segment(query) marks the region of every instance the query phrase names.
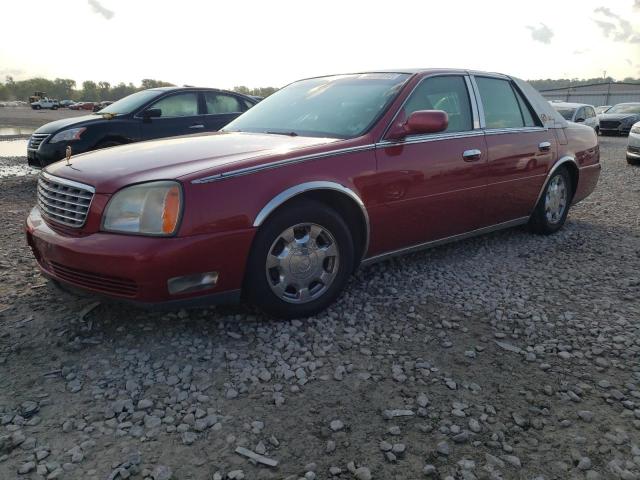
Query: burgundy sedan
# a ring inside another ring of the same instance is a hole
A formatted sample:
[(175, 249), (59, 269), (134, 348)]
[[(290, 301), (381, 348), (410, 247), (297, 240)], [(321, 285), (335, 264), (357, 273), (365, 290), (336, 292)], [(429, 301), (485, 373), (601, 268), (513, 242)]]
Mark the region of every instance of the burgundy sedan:
[(138, 143), (88, 153), (50, 165), (39, 175), (37, 201), (26, 222), (27, 239), (43, 273), (55, 281), (107, 296), (147, 304), (179, 305), (244, 299), (281, 318), (313, 315), (333, 303), (358, 265), (496, 230), (526, 224), (537, 234), (552, 234), (563, 226), (570, 207), (594, 190), (600, 173), (598, 140), (592, 128), (566, 122), (529, 84), (507, 75), (461, 70), (426, 69), (351, 74), (312, 78), (292, 83), (264, 100), (219, 132)]

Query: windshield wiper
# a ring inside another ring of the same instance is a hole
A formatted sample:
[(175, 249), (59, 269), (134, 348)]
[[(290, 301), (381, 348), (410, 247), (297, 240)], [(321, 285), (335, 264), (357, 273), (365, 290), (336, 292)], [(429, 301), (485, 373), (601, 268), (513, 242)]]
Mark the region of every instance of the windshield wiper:
[(299, 135), (294, 131), (287, 132), (279, 131), (266, 131), (265, 133), (270, 134), (283, 135), (290, 136), (294, 137)]

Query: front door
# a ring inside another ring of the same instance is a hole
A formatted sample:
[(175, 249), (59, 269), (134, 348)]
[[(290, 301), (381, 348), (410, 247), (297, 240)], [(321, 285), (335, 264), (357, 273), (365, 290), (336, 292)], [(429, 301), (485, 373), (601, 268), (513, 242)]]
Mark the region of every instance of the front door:
[(395, 121), (403, 121), (413, 112), (419, 110), (444, 110), (448, 113), (449, 123), (447, 130), (441, 133), (409, 136), (399, 141), (384, 140), (376, 150), (377, 168), (376, 194), (378, 203), (385, 204), (377, 216), (377, 224), (371, 226), (388, 233), (380, 236), (380, 244), (375, 245), (377, 251), (393, 250), (444, 238), (474, 230), (482, 226), (486, 184), (487, 151), (483, 131), (474, 128), (471, 101), (464, 76), (458, 75), (426, 77), (410, 95)]
[(511, 81), (502, 78), (475, 76), (475, 81), (478, 88), (480, 104), (484, 113), (485, 135), (488, 151), (488, 179), (486, 205), (486, 221), (489, 226), (511, 221), (522, 220), (530, 215), (544, 182), (549, 167), (556, 155), (557, 147), (555, 137), (552, 132), (543, 127), (525, 98)]
[(162, 98), (148, 107), (147, 110), (154, 109), (160, 109), (160, 116), (141, 120), (142, 124), (141, 131), (143, 140), (145, 140), (190, 134), (201, 132), (205, 129), (203, 118), (199, 113), (199, 95), (197, 92), (189, 91), (169, 95)]

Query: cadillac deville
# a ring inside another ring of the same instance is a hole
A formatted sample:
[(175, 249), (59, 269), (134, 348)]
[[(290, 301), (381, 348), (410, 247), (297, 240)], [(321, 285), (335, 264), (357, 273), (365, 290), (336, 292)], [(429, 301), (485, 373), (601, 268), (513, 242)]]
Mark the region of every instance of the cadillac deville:
[(26, 222), (26, 236), (43, 274), (59, 283), (115, 298), (146, 304), (175, 306), (246, 299), (272, 315), (291, 318), (313, 315), (333, 303), (356, 268), (391, 256), (526, 223), (535, 234), (551, 234), (562, 228), (570, 207), (594, 191), (600, 172), (598, 139), (592, 128), (566, 122), (530, 85), (516, 78), (499, 74), (463, 70), (423, 69), (348, 74), (306, 79), (288, 85), (236, 119), (220, 132), (137, 143), (79, 155), (44, 168), (38, 180), (37, 201)]

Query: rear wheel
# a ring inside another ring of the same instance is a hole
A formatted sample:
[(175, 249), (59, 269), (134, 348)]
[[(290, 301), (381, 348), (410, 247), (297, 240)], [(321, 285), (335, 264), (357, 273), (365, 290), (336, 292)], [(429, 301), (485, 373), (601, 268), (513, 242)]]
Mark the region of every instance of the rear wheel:
[(535, 233), (548, 235), (557, 232), (565, 223), (569, 208), (571, 199), (573, 195), (571, 179), (569, 173), (565, 167), (560, 167), (550, 178), (540, 199), (530, 219), (529, 224), (531, 230)]
[(283, 318), (307, 317), (323, 310), (333, 303), (343, 289), (354, 266), (354, 247), (351, 234), (345, 222), (335, 210), (315, 201), (298, 201), (277, 212), (261, 227), (256, 236), (248, 263), (245, 285), (245, 293), (250, 301), (269, 314)]

